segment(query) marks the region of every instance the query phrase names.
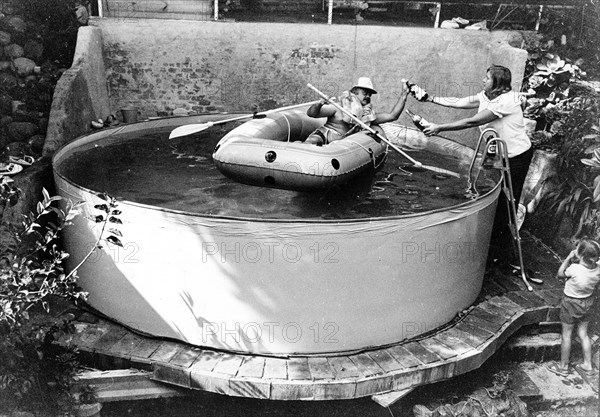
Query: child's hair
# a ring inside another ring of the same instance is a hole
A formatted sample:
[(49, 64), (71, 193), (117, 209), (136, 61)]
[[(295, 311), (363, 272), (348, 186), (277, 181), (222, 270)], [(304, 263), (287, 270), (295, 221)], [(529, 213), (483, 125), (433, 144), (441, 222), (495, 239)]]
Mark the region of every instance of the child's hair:
[(600, 258), (600, 244), (594, 240), (590, 239), (582, 239), (578, 244), (576, 249), (578, 257), (585, 262), (589, 264), (596, 264)]

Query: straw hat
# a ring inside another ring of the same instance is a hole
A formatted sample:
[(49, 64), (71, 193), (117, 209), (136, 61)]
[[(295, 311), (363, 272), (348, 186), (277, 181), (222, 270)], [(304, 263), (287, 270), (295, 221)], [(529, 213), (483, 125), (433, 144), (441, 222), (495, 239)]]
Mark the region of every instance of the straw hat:
[(373, 84), (370, 78), (366, 77), (360, 77), (357, 83), (351, 88), (360, 88), (371, 91), (372, 94), (377, 94), (377, 91), (373, 89)]

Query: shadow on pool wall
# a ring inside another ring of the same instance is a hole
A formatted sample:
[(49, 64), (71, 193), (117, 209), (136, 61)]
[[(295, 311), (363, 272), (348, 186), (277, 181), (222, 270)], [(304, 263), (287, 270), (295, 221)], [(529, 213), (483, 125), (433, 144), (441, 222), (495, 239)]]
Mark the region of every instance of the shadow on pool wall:
[[(50, 155), (64, 143), (89, 130), (89, 122), (132, 104), (138, 109), (140, 119), (171, 115), (175, 109), (195, 113), (263, 110), (312, 100), (317, 97), (305, 86), (308, 82), (330, 95), (338, 94), (352, 85), (359, 76), (370, 76), (380, 93), (374, 97), (374, 108), (386, 111), (394, 104), (400, 89), (400, 78), (409, 78), (436, 95), (462, 96), (481, 91), (485, 69), (493, 63), (507, 66), (512, 71), (514, 89), (519, 90), (528, 52), (510, 45), (521, 45), (521, 36), (514, 32), (499, 32), (355, 25), (172, 21), (144, 19), (122, 19), (94, 18), (89, 26), (80, 28), (74, 64), (56, 87), (45, 154)], [(418, 103), (410, 98), (407, 107), (433, 121), (447, 120), (471, 113)], [(463, 131), (452, 136), (471, 145), (477, 135)], [(400, 123), (411, 124), (406, 115), (401, 115)]]

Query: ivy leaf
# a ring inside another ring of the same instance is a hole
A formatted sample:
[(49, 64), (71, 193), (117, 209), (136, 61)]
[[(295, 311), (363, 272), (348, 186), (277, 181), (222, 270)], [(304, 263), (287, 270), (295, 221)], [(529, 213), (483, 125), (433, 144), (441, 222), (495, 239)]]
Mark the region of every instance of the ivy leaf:
[(112, 211), (111, 214), (116, 215), (120, 215), (122, 212), (119, 210), (116, 209)]
[(117, 224), (122, 224), (122, 221), (119, 219), (113, 216), (110, 216), (108, 220), (109, 222)]
[(99, 215), (95, 217), (95, 222), (98, 223), (102, 222), (104, 221), (104, 217), (101, 215)]
[(119, 230), (112, 228), (111, 227), (108, 231), (108, 232), (120, 237), (122, 237), (123, 236), (121, 232)]
[(108, 206), (105, 204), (100, 204), (93, 207), (96, 209), (101, 210), (107, 213), (109, 212)]
[(106, 238), (107, 241), (118, 246), (123, 247), (122, 243), (121, 242), (117, 237), (113, 236), (108, 236), (110, 237)]

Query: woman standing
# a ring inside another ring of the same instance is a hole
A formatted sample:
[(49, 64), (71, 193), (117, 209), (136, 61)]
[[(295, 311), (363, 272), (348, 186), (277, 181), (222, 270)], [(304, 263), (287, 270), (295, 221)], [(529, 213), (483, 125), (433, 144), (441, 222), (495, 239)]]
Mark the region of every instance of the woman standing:
[[(475, 115), (452, 122), (440, 124), (430, 123), (424, 130), (425, 135), (435, 135), (443, 131), (460, 130), (478, 126), (482, 130), (492, 128), (498, 133), (498, 137), (506, 143), (509, 158), (510, 174), (515, 202), (515, 206), (519, 202), (524, 182), (533, 153), (530, 140), (526, 132), (524, 123), (520, 97), (517, 92), (512, 91), (511, 84), (512, 79), (510, 70), (504, 66), (492, 65), (486, 72), (483, 82), (483, 90), (476, 95), (461, 98), (447, 97), (432, 97), (427, 100), (442, 106), (461, 109), (479, 109)], [(495, 217), (489, 256), (504, 264), (515, 264), (514, 254), (512, 250), (512, 236), (508, 226), (509, 220), (509, 214), (506, 205), (506, 198), (502, 192), (499, 199)]]

